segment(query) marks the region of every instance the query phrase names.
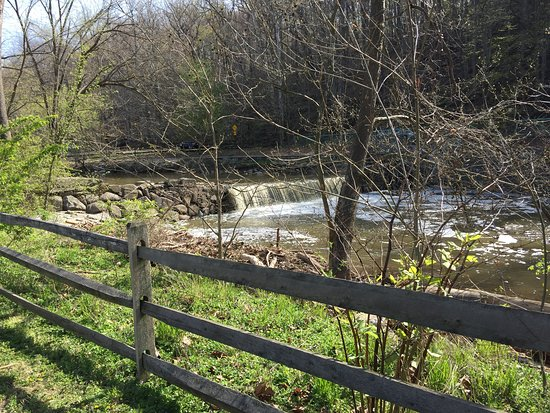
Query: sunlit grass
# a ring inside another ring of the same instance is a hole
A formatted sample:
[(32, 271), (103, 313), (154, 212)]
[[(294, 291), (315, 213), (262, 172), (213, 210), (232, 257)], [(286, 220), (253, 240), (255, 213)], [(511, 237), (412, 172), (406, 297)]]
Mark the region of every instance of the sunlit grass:
[[(209, 412), (212, 407), (191, 395), (154, 377), (144, 384), (136, 382), (134, 364), (46, 322), (0, 298), (0, 412), (80, 412), (99, 411), (126, 412)], [(334, 314), (326, 306), (174, 271), (161, 267), (153, 267), (154, 302), (343, 361), (344, 355)], [(263, 388), (270, 389), (262, 395), (285, 411), (302, 408), (304, 412), (351, 412), (352, 406), (350, 391), (329, 382), (157, 322), (156, 338), (161, 357), (219, 383), (251, 395)], [(505, 346), (444, 335), (437, 337), (428, 357), (425, 384), (434, 389), (512, 412), (550, 412), (550, 403), (541, 394), (540, 372), (535, 368), (518, 362), (516, 353)], [(40, 305), (121, 341), (132, 344), (133, 330), (131, 311), (105, 302), (43, 277), (2, 259), (0, 269), (0, 284)], [(130, 282), (127, 259), (122, 254), (114, 254), (41, 232), (33, 232), (30, 237), (10, 245), (14, 249), (129, 292)]]

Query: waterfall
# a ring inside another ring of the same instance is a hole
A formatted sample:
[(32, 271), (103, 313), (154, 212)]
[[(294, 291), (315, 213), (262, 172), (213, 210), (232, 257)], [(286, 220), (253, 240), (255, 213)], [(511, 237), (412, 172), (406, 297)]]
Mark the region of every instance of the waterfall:
[[(263, 206), (273, 204), (299, 202), (320, 198), (321, 191), (318, 179), (312, 179), (310, 180), (264, 183), (256, 184), (238, 184), (231, 187), (228, 192), (237, 210), (243, 210), (249, 207)], [(329, 195), (338, 195), (342, 182), (342, 177), (333, 177), (331, 178), (325, 178), (325, 184), (326, 190)]]

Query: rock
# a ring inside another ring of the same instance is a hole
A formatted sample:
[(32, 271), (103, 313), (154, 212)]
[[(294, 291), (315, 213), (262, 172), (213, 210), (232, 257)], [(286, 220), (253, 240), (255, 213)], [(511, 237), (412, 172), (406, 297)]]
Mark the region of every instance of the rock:
[(174, 206), (173, 209), (178, 212), (178, 213), (182, 215), (186, 215), (188, 213), (188, 209), (185, 205), (181, 204)]
[(200, 210), (198, 206), (194, 204), (188, 207), (188, 215), (190, 215), (192, 217), (196, 216), (199, 214)]
[(164, 216), (165, 219), (169, 221), (178, 221), (179, 219), (179, 214), (176, 212), (178, 211), (170, 210)]
[(210, 201), (213, 203), (217, 203), (217, 196), (215, 195), (213, 195), (210, 197)]
[(127, 200), (134, 200), (143, 195), (136, 185), (132, 184), (127, 184), (122, 186), (122, 197)]
[(62, 211), (63, 209), (63, 198), (60, 196), (51, 196), (49, 199), (50, 204), (51, 204), (55, 211)]
[(133, 191), (127, 192), (124, 193), (124, 199), (127, 200), (134, 200), (138, 198), (139, 198), (140, 194), (139, 191), (134, 189)]
[(181, 214), (183, 215), (179, 215), (179, 219), (182, 220), (189, 220), (190, 218), (190, 216), (186, 214)]
[(156, 202), (159, 207), (160, 207), (161, 197), (155, 193), (154, 192), (150, 192), (149, 197), (152, 201)]
[(182, 199), (184, 204), (188, 207), (190, 207), (192, 202), (192, 196), (188, 194), (188, 195), (183, 196), (183, 198)]
[(72, 177), (62, 177), (55, 180), (54, 186), (52, 190), (52, 194), (63, 196), (64, 195), (68, 195), (89, 193), (96, 192), (101, 185), (102, 181), (96, 178)]
[(103, 202), (99, 201), (100, 202), (94, 202), (90, 204), (88, 204), (86, 208), (86, 212), (90, 214), (94, 214), (101, 213), (107, 210), (106, 206)]
[(109, 185), (109, 191), (116, 194), (120, 196), (122, 195), (122, 186), (120, 185), (116, 185), (116, 184), (114, 185)]
[(127, 184), (121, 186), (122, 194), (125, 195), (125, 194), (133, 191), (137, 189), (137, 186), (133, 184)]
[(121, 199), (121, 197), (115, 193), (111, 192), (106, 192), (100, 196), (100, 200), (107, 202), (120, 201)]
[(151, 193), (151, 199), (156, 202), (159, 208), (167, 208), (171, 207), (174, 203), (173, 201), (165, 197), (158, 196), (157, 194), (153, 193)]
[(169, 199), (165, 197), (161, 197), (161, 208), (170, 208), (176, 203), (170, 199)]
[(84, 203), (88, 205), (96, 202), (99, 200), (99, 196), (98, 196), (94, 194), (87, 194), (86, 196), (85, 194), (84, 201), (85, 201)]
[(115, 218), (122, 218), (123, 214), (122, 215), (122, 210), (116, 205), (111, 205), (109, 211), (111, 216)]
[(209, 215), (210, 213), (210, 208), (208, 207), (203, 207), (205, 208), (201, 208), (201, 212), (202, 210), (203, 215)]
[(63, 198), (63, 209), (69, 211), (84, 211), (86, 210), (86, 206), (79, 200), (74, 196), (72, 195), (68, 195)]

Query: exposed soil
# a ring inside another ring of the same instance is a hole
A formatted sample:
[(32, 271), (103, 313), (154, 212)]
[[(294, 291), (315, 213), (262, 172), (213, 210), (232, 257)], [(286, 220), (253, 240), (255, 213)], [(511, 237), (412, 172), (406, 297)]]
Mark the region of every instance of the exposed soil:
[[(302, 251), (287, 250), (274, 246), (267, 247), (241, 242), (233, 242), (228, 247), (224, 245), (226, 259), (238, 262), (259, 264), (268, 267), (318, 274), (320, 269), (326, 268), (315, 255), (313, 251), (301, 250)], [(194, 237), (184, 230), (174, 231), (164, 228), (152, 230), (150, 238), (152, 246), (160, 249), (216, 258), (218, 257), (218, 248), (216, 240), (205, 237)]]

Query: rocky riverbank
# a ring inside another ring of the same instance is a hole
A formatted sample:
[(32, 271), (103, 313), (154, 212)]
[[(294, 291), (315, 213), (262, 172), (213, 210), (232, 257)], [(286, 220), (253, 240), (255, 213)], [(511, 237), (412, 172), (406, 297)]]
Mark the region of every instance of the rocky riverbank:
[[(218, 204), (215, 185), (200, 184), (193, 180), (184, 178), (157, 183), (142, 181), (132, 184), (119, 185), (107, 184), (97, 178), (64, 178), (59, 180), (49, 199), (51, 205), (55, 211), (80, 211), (89, 214), (103, 214), (107, 213), (111, 216), (117, 218), (124, 216), (125, 208), (124, 201), (131, 201), (135, 200), (154, 203), (167, 221), (185, 220), (197, 216), (218, 213)], [(226, 211), (234, 209), (226, 187), (222, 187), (222, 210)]]

